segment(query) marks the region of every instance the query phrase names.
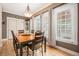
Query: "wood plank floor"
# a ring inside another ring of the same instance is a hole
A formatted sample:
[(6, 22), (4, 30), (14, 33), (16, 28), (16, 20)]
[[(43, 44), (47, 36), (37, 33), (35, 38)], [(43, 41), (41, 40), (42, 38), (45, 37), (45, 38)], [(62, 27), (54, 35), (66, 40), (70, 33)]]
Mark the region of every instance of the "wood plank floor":
[[(12, 40), (5, 40), (7, 41), (3, 41), (3, 45), (0, 49), (0, 56), (15, 56), (15, 54), (12, 43)], [(71, 56), (71, 55), (58, 49), (49, 47), (47, 45), (47, 52), (43, 54), (45, 55), (43, 56)], [(35, 55), (37, 56), (41, 56), (41, 55), (38, 50), (38, 53), (35, 53), (39, 55)], [(26, 56), (25, 50), (23, 54), (25, 55), (23, 56)]]

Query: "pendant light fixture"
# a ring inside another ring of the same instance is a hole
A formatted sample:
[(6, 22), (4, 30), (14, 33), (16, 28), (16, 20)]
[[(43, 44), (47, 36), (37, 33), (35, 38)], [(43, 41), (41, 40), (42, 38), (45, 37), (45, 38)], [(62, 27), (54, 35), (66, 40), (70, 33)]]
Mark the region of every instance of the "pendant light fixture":
[(31, 11), (28, 3), (26, 10), (25, 8), (25, 14), (24, 12), (25, 17), (30, 18), (32, 16)]

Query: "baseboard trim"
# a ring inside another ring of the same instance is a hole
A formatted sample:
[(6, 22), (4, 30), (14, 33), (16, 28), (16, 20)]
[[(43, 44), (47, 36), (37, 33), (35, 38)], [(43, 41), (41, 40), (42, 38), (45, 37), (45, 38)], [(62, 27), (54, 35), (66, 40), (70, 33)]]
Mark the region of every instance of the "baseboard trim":
[(0, 43), (0, 47), (4, 46), (3, 45), (3, 41), (6, 41), (8, 39), (2, 39), (2, 41)]
[(74, 51), (72, 51), (68, 49), (58, 46), (55, 47), (63, 51), (75, 56), (79, 56), (79, 53)]
[(3, 38), (5, 39), (1, 39), (4, 40), (9, 40), (7, 38)]
[(0, 44), (0, 47), (2, 47), (2, 41)]

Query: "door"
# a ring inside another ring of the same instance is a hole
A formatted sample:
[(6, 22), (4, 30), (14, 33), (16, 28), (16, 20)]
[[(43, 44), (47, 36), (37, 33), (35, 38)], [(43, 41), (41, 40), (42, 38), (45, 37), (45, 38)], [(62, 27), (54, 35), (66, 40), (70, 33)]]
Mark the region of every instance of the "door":
[(10, 39), (12, 38), (12, 35), (11, 30), (15, 31), (14, 32), (14, 33), (18, 32), (16, 30), (16, 25), (17, 27), (16, 23), (16, 19), (14, 18), (8, 17), (7, 20), (7, 38)]

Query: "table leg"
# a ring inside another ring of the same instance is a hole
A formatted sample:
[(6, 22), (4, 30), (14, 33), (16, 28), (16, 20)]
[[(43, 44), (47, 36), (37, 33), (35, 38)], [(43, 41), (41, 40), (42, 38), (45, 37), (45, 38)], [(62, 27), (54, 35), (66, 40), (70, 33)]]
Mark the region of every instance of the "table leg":
[(44, 52), (46, 52), (46, 36), (44, 39)]
[(19, 47), (20, 45), (20, 56), (24, 55), (23, 54), (22, 44), (20, 43)]

